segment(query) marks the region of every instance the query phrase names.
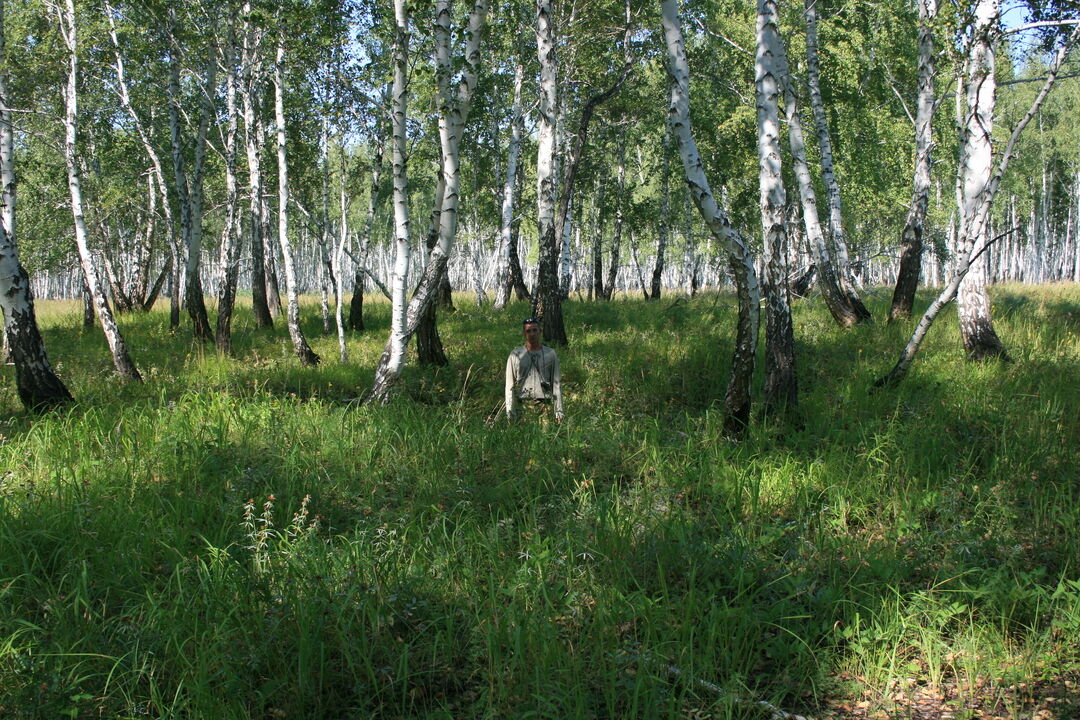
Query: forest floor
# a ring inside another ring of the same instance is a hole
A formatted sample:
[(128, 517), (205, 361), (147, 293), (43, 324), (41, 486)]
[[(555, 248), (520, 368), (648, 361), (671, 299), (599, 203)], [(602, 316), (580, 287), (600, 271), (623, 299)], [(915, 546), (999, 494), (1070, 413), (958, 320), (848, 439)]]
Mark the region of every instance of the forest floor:
[[(728, 295), (589, 303), (573, 297), (565, 308), (570, 345), (559, 349), (567, 417), (561, 427), (502, 419), (503, 368), (529, 307), (479, 308), (463, 293), (438, 322), (451, 364), (443, 369), (408, 365), (395, 400), (387, 406), (360, 405), (389, 330), (388, 306), (375, 300), (366, 305), (367, 332), (349, 334), (349, 362), (339, 362), (336, 336), (324, 333), (315, 302), (305, 305), (305, 331), (323, 363), (301, 368), (283, 327), (256, 331), (245, 306), (236, 315), (234, 358), (195, 343), (187, 326), (171, 332), (165, 311), (119, 319), (144, 383), (117, 380), (100, 330), (82, 328), (79, 306), (41, 301), (38, 313), (51, 359), (77, 401), (61, 411), (35, 416), (21, 410), (10, 381), (0, 390), (0, 717), (7, 718), (766, 718), (790, 713), (812, 718), (1061, 720), (1080, 717), (1080, 286), (995, 287), (995, 323), (1014, 361), (971, 364), (964, 359), (952, 310), (940, 317), (909, 377), (895, 390), (870, 390), (895, 360), (911, 328), (879, 322), (845, 331), (835, 327), (819, 299), (799, 301), (794, 312), (801, 403), (794, 418), (754, 416), (749, 437), (735, 443), (723, 433), (722, 401), (732, 349), (734, 299)], [(884, 317), (889, 293), (867, 293), (875, 318)]]

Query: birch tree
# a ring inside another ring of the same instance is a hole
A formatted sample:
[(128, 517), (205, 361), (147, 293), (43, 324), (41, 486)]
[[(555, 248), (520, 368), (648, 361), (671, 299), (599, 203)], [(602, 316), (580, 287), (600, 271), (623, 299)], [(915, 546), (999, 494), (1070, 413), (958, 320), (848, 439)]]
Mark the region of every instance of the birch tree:
[(9, 356), (15, 368), (16, 391), (23, 405), (29, 410), (49, 409), (73, 400), (71, 395), (50, 364), (36, 320), (35, 309), (28, 276), (19, 259), (15, 238), (16, 192), (14, 165), (14, 131), (9, 103), (5, 26), (5, 2), (0, 0), (0, 181), (2, 185), (0, 215), (0, 308), (3, 312), (5, 337)]
[(49, 2), (56, 16), (67, 53), (67, 77), (64, 95), (64, 121), (65, 135), (64, 152), (71, 208), (73, 216), (76, 243), (85, 282), (91, 298), (96, 315), (102, 326), (117, 372), (125, 379), (141, 381), (141, 376), (131, 359), (124, 339), (115, 321), (111, 308), (103, 291), (94, 259), (89, 246), (83, 203), (81, 172), (77, 143), (78, 125), (78, 94), (79, 74), (77, 26), (74, 0), (64, 0), (63, 6), (58, 2)]
[[(1000, 38), (998, 0), (980, 0), (976, 6), (965, 66), (966, 107), (962, 131), (958, 177), (959, 222), (955, 244), (956, 251), (953, 270), (944, 288), (923, 314), (893, 368), (873, 384), (878, 387), (895, 385), (905, 378), (928, 332), (939, 314), (957, 295), (975, 263), (996, 238), (989, 236), (989, 218), (991, 206), (1022, 132), (1038, 112), (1056, 81), (1062, 63), (1080, 35), (1080, 24), (1076, 24), (1058, 47), (1043, 84), (1028, 110), (1014, 128), (994, 170), (991, 140), (995, 90), (992, 75), (994, 43)], [(965, 337), (965, 349), (972, 354)], [(960, 318), (962, 334), (965, 320)]]
[(278, 170), (278, 238), (282, 254), (282, 263), (285, 274), (288, 307), (287, 314), (287, 324), (294, 351), (302, 364), (310, 366), (317, 365), (321, 359), (309, 346), (300, 326), (300, 313), (295, 262), (289, 235), (289, 178), (286, 148), (286, 132), (284, 108), (284, 90), (285, 28), (283, 22), (279, 27), (273, 78)]
[(242, 11), (243, 31), (241, 62), (242, 88), (242, 106), (244, 121), (245, 152), (248, 168), (248, 201), (249, 205), (247, 223), (252, 262), (251, 278), (252, 288), (252, 306), (256, 327), (273, 328), (273, 318), (269, 305), (265, 259), (266, 238), (264, 217), (262, 157), (265, 140), (262, 124), (258, 116), (258, 97), (262, 90), (264, 72), (261, 61), (262, 33), (252, 21), (252, 5), (250, 0), (245, 0)]
[(833, 260), (822, 229), (819, 216), (817, 198), (806, 154), (805, 138), (792, 79), (788, 70), (785, 51), (780, 47), (781, 54), (776, 58), (784, 92), (784, 108), (793, 167), (801, 202), (803, 221), (808, 243), (811, 249), (817, 269), (822, 297), (835, 321), (842, 327), (850, 327), (860, 322), (860, 315), (850, 304), (840, 285)]
[[(488, 0), (476, 0), (469, 14), (465, 40), (464, 64), (457, 90), (452, 92), (447, 85), (441, 86), (439, 128), (442, 165), (440, 178), (443, 189), (443, 201), (440, 209), (438, 242), (432, 251), (416, 290), (406, 309), (404, 283), (408, 268), (408, 251), (405, 249), (405, 262), (395, 270), (394, 308), (391, 335), (377, 368), (370, 398), (385, 403), (404, 366), (405, 349), (421, 318), (435, 298), (457, 233), (460, 181), (459, 145), (477, 83), (480, 64), (480, 44), (487, 18)], [(394, 99), (395, 205), (400, 204), (405, 216), (396, 220), (399, 230), (405, 222), (404, 238), (407, 243), (407, 207), (404, 203), (406, 186), (404, 172), (406, 94), (405, 77), (408, 44), (407, 13), (404, 7), (398, 8), (402, 0), (395, 0), (395, 17), (398, 25), (394, 57)], [(441, 29), (436, 33), (436, 62), (449, 64), (449, 26), (451, 6), (449, 0), (438, 0), (436, 7), (437, 26)], [(400, 158), (402, 174), (397, 173)], [(399, 263), (402, 256), (399, 239)]]
[(192, 321), (193, 335), (200, 341), (210, 341), (213, 335), (206, 310), (201, 278), (203, 207), (203, 191), (207, 145), (207, 135), (213, 110), (213, 97), (215, 93), (217, 64), (214, 48), (208, 53), (202, 86), (198, 88), (200, 114), (194, 148), (194, 161), (190, 177), (187, 173), (180, 117), (180, 77), (181, 47), (174, 8), (169, 9), (170, 78), (168, 86), (170, 135), (177, 195), (179, 203), (181, 235), (186, 252), (186, 283), (185, 302)]
[[(115, 13), (110, 3), (106, 2), (104, 6), (109, 26), (109, 36), (114, 50), (114, 62), (118, 95), (122, 106), (132, 121), (144, 150), (151, 164), (151, 176), (148, 180), (152, 206), (150, 212), (153, 217), (153, 195), (156, 190), (168, 238), (170, 256), (162, 272), (161, 279), (168, 273), (172, 278), (170, 297), (170, 327), (175, 328), (179, 326), (180, 304), (180, 265), (178, 261), (180, 254), (179, 241), (176, 230), (162, 162), (142, 118), (132, 103), (127, 80), (126, 65), (115, 22)], [(157, 294), (156, 290), (146, 299), (151, 302), (143, 307), (148, 310)]]
[(738, 303), (738, 316), (735, 349), (725, 400), (724, 431), (737, 438), (746, 432), (751, 410), (751, 390), (758, 337), (760, 293), (752, 254), (713, 196), (691, 129), (689, 106), (690, 97), (689, 70), (681, 24), (678, 14), (677, 0), (662, 0), (662, 21), (671, 87), (669, 118), (682, 160), (689, 193), (709, 229), (726, 250), (730, 268), (736, 280)]
[(890, 322), (910, 318), (921, 272), (924, 228), (926, 223), (931, 183), (932, 155), (932, 118), (937, 105), (934, 92), (935, 68), (933, 22), (937, 15), (937, 0), (916, 0), (918, 11), (918, 78), (917, 107), (915, 119), (915, 154), (912, 196), (901, 237), (900, 262), (889, 317)]
[(537, 284), (533, 294), (533, 315), (540, 318), (543, 336), (548, 343), (565, 346), (567, 339), (562, 312), (562, 297), (558, 274), (558, 265), (561, 247), (555, 221), (557, 186), (556, 159), (556, 125), (558, 106), (557, 62), (552, 4), (549, 0), (536, 0), (535, 27), (540, 74), (537, 140), (537, 216), (540, 259), (539, 257)]
[(817, 24), (817, 0), (804, 0), (806, 27), (807, 81), (821, 158), (821, 173), (826, 192), (829, 217), (828, 228), (833, 251), (834, 271), (838, 286), (850, 311), (857, 318), (856, 322), (863, 322), (871, 319), (871, 315), (861, 300), (851, 274), (846, 235), (844, 231), (841, 196), (834, 169), (832, 142), (820, 89), (820, 63), (818, 57)]
[(652, 274), (649, 299), (660, 300), (662, 287), (662, 276), (664, 271), (670, 220), (670, 157), (672, 137), (670, 124), (665, 121), (662, 147), (661, 190), (657, 244), (654, 268)]
[(218, 307), (215, 337), (217, 349), (224, 354), (232, 354), (231, 324), (236, 296), (239, 271), (240, 246), (239, 219), (239, 196), (237, 172), (239, 109), (237, 102), (238, 75), (237, 70), (236, 15), (234, 10), (229, 12), (227, 35), (222, 57), (225, 71), (226, 127), (224, 140), (225, 190), (226, 215), (220, 249), (221, 278), (218, 293)]
[[(975, 8), (975, 21), (965, 69), (965, 84), (967, 103), (960, 148), (957, 205), (961, 209), (955, 251), (958, 256), (970, 258), (970, 268), (958, 287), (957, 310), (963, 344), (968, 356), (974, 359), (993, 357), (1008, 358), (1005, 348), (993, 326), (989, 297), (986, 288), (986, 257), (981, 253), (975, 256), (972, 251), (976, 243), (987, 243), (989, 230), (990, 183), (993, 159), (992, 136), (996, 98), (996, 49), (999, 42), (1000, 0), (979, 0)], [(981, 214), (985, 199), (985, 215)]]
[[(509, 138), (505, 179), (503, 183), (500, 210), (499, 245), (499, 262), (496, 274), (498, 281), (494, 303), (496, 309), (502, 309), (508, 301), (514, 285), (513, 267), (511, 263), (511, 251), (516, 256), (516, 240), (512, 232), (514, 220), (515, 194), (518, 182), (518, 167), (521, 149), (524, 120), (522, 109), (522, 88), (524, 76), (524, 65), (519, 57), (515, 62), (515, 74)], [(516, 271), (520, 279), (520, 265)]]
[(757, 40), (755, 66), (757, 110), (760, 200), (766, 277), (766, 354), (765, 405), (767, 410), (781, 409), (794, 410), (797, 402), (797, 380), (793, 329), (788, 291), (787, 235), (785, 218), (786, 194), (783, 185), (778, 101), (780, 81), (778, 58), (783, 56), (777, 18), (778, 14), (775, 0), (758, 0)]

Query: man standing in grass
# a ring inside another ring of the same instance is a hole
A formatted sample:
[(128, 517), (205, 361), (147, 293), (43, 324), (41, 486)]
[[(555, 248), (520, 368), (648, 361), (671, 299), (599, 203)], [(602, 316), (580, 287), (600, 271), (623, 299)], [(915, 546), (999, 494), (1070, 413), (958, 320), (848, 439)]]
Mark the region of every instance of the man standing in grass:
[(541, 331), (538, 319), (531, 317), (524, 320), (522, 327), (525, 344), (517, 347), (510, 353), (506, 366), (505, 393), (505, 405), (508, 418), (514, 420), (520, 415), (522, 406), (535, 408), (541, 415), (547, 415), (553, 407), (556, 424), (562, 422), (563, 414), (559, 360), (554, 349), (541, 345)]

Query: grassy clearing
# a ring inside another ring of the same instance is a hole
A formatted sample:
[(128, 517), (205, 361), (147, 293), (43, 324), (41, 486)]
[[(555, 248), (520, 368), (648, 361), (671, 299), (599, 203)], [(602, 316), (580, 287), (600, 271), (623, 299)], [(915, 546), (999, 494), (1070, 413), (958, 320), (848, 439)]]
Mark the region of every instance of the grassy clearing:
[[(193, 344), (187, 331), (169, 335), (164, 314), (125, 317), (122, 326), (147, 383), (127, 386), (114, 379), (101, 333), (81, 330), (75, 307), (43, 302), (40, 312), (49, 352), (79, 403), (60, 413), (32, 419), (20, 411), (10, 381), (0, 392), (0, 716), (16, 718), (340, 718), (352, 717), (767, 718), (749, 699), (820, 717), (941, 717), (1074, 717), (1080, 714), (1080, 500), (1076, 456), (1080, 431), (1080, 290), (1072, 287), (998, 289), (997, 322), (1016, 363), (966, 364), (951, 316), (940, 320), (908, 380), (895, 391), (869, 393), (868, 386), (895, 361), (906, 330), (883, 325), (840, 331), (817, 303), (797, 307), (802, 427), (760, 419), (741, 445), (723, 440), (719, 407), (731, 348), (732, 300), (724, 295), (677, 302), (571, 303), (567, 309), (571, 346), (560, 353), (568, 416), (561, 428), (486, 421), (501, 402), (502, 370), (526, 307), (479, 311), (466, 300), (439, 324), (454, 365), (444, 369), (409, 368), (399, 401), (388, 407), (357, 407), (386, 336), (387, 305), (368, 305), (369, 333), (350, 338), (351, 364), (336, 363), (336, 343), (313, 317), (306, 329), (324, 363), (306, 370), (293, 361), (284, 332), (256, 332), (242, 311), (236, 330), (237, 359), (224, 359)], [(885, 312), (884, 294), (871, 300), (877, 318)]]

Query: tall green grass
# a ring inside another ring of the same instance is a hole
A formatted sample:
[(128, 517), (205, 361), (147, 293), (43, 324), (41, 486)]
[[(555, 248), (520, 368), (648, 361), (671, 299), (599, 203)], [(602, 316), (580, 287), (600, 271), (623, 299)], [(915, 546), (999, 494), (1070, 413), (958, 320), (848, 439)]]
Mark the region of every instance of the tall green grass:
[[(916, 698), (934, 697), (957, 717), (985, 712), (1024, 717), (1049, 706), (1063, 717), (1080, 706), (1074, 682), (1080, 681), (1080, 503), (1076, 456), (1080, 432), (1080, 289), (1065, 287), (998, 289), (996, 321), (1016, 362), (973, 365), (963, 359), (953, 317), (940, 319), (908, 379), (897, 390), (870, 392), (870, 384), (895, 361), (907, 329), (881, 324), (844, 331), (834, 327), (819, 301), (795, 308), (801, 407), (796, 421), (757, 417), (749, 439), (736, 445), (723, 436), (721, 405), (732, 340), (733, 298), (567, 304), (569, 347), (560, 351), (568, 417), (561, 427), (491, 420), (501, 404), (504, 362), (527, 308), (477, 309), (463, 295), (439, 326), (453, 365), (438, 370), (409, 365), (396, 402), (383, 408), (360, 405), (390, 323), (386, 304), (368, 304), (369, 333), (349, 337), (351, 363), (337, 363), (336, 338), (323, 336), (316, 316), (305, 327), (324, 364), (301, 369), (283, 332), (256, 331), (243, 313), (236, 320), (237, 358), (223, 358), (168, 327), (165, 314), (132, 315), (120, 321), (146, 383), (116, 381), (100, 331), (81, 329), (74, 307), (46, 302), (39, 311), (49, 354), (79, 402), (53, 415), (23, 414), (9, 382), (0, 393), (0, 718), (343, 718), (350, 717), (751, 718), (768, 716), (756, 700), (817, 717), (904, 712)], [(885, 315), (885, 293), (870, 300), (877, 318)]]

